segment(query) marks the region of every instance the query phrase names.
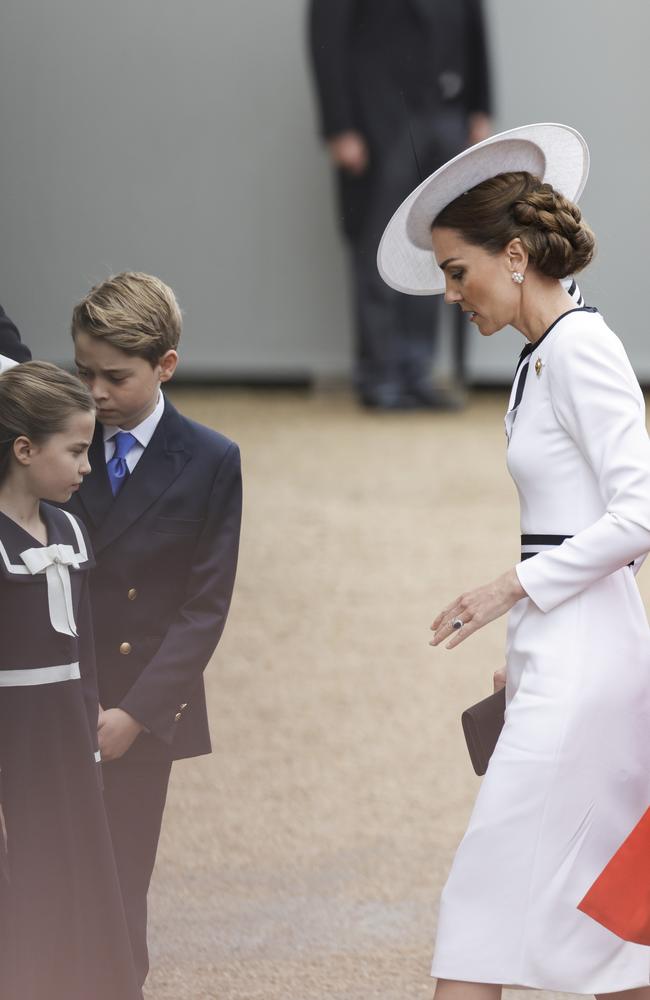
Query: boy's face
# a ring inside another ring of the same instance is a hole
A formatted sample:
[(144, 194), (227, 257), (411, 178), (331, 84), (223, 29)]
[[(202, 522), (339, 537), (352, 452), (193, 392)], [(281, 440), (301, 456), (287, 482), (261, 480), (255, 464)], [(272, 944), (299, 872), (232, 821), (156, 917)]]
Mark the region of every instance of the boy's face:
[(132, 429), (153, 412), (157, 403), (160, 383), (168, 380), (174, 373), (178, 357), (176, 351), (170, 350), (154, 365), (144, 358), (130, 354), (102, 340), (97, 339), (82, 331), (74, 333), (75, 361), (79, 376), (91, 392), (97, 408), (97, 418), (101, 423), (126, 429)]

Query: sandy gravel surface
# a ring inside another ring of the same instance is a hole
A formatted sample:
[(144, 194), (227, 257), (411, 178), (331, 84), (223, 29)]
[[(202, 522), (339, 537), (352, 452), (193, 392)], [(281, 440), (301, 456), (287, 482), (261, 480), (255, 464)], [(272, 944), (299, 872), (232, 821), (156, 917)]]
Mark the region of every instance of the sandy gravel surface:
[(246, 489), (245, 520), (237, 591), (226, 633), (207, 675), (215, 754), (175, 766), (151, 900), (152, 971), (147, 1000), (425, 1000), (433, 994), (429, 971), (438, 894), (479, 785), (467, 758), (459, 722), (460, 710), (489, 692), (492, 670), (502, 662), (504, 622), (494, 623), (453, 653), (428, 648), (427, 628), (435, 612), (463, 589), (489, 580), (517, 560), (518, 532), (516, 496), (504, 467), (503, 396), (479, 396), (462, 415), (360, 413), (348, 396), (177, 390), (171, 395), (186, 413), (233, 436), (242, 448)]

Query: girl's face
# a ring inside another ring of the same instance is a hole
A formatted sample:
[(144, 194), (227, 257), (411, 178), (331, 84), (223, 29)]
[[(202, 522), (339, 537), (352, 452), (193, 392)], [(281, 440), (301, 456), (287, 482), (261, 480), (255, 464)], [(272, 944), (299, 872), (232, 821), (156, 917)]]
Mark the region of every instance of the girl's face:
[(59, 503), (66, 502), (79, 487), (83, 478), (91, 469), (88, 459), (88, 451), (92, 440), (95, 423), (95, 412), (77, 411), (69, 417), (63, 430), (53, 434), (40, 444), (35, 444), (26, 437), (19, 437), (14, 444), (14, 454), (19, 464), (23, 467), (28, 488), (34, 497)]
[(527, 261), (518, 239), (496, 254), (466, 242), (456, 230), (440, 227), (432, 230), (432, 242), (435, 258), (444, 273), (446, 282), (445, 301), (451, 304), (458, 304), (476, 325), (483, 336), (489, 336), (515, 321), (521, 302), (521, 288), (512, 280), (512, 273), (517, 270), (524, 271)]

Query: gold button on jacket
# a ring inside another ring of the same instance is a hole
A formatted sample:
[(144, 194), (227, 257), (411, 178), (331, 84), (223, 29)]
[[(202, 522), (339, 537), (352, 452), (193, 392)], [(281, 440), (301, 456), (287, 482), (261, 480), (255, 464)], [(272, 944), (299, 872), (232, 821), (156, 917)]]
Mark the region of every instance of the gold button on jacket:
[(175, 716), (175, 722), (176, 722), (180, 721), (181, 717), (181, 712), (177, 712)]
[(132, 601), (136, 599), (137, 595), (137, 590), (134, 588), (132, 588), (128, 590), (128, 599)]
[(120, 644), (119, 650), (122, 655), (127, 655), (130, 653), (132, 648), (130, 642), (124, 642)]

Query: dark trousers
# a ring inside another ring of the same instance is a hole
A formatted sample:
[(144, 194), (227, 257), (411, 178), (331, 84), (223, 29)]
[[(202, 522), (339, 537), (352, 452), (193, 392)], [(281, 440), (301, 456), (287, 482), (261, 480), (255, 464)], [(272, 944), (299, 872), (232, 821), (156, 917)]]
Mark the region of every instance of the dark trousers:
[(127, 759), (102, 764), (106, 809), (133, 953), (134, 961), (139, 983), (144, 985), (149, 969), (149, 960), (147, 944), (147, 896), (156, 856), (171, 767), (171, 762), (132, 762)]
[[(436, 328), (441, 296), (412, 296), (396, 291), (384, 283), (377, 269), (376, 256), (382, 234), (393, 213), (420, 181), (453, 155), (461, 151), (466, 140), (466, 124), (464, 116), (456, 112), (436, 115), (412, 112), (407, 123), (405, 112), (400, 128), (387, 134), (378, 134), (371, 143), (371, 164), (369, 175), (358, 186), (363, 202), (358, 229), (351, 238), (351, 263), (356, 341), (356, 361), (355, 382), (359, 393), (387, 400), (431, 383), (436, 341)], [(354, 181), (347, 188), (350, 200), (354, 198)]]
[(356, 365), (355, 384), (361, 394), (390, 402), (391, 397), (397, 397), (431, 383), (437, 334), (438, 296), (411, 296), (398, 292), (385, 284), (378, 272), (376, 262), (376, 246), (368, 248), (362, 245), (352, 248), (352, 267)]

